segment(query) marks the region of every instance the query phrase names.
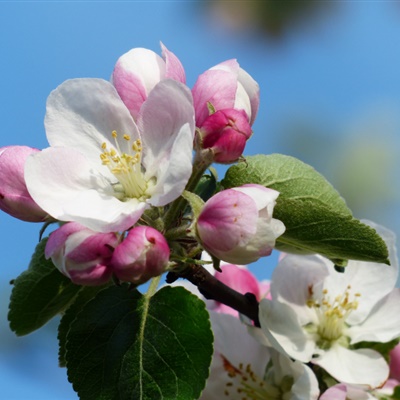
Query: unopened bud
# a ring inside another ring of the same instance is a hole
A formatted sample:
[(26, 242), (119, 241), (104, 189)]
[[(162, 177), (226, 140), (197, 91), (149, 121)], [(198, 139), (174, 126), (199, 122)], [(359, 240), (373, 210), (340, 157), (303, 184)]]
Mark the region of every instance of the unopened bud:
[(40, 150), (24, 146), (7, 146), (0, 149), (0, 209), (12, 216), (21, 220), (32, 222), (42, 222), (47, 218), (47, 213), (40, 208), (31, 197), (27, 189), (24, 177), (24, 170), (25, 162), (28, 156)]
[(117, 247), (114, 252), (111, 262), (115, 276), (121, 280), (134, 283), (143, 283), (150, 279), (163, 273), (169, 261), (170, 251), (167, 241), (161, 233), (152, 227), (144, 226), (139, 226), (130, 230), (124, 240)]
[(236, 162), (243, 153), (247, 141), (250, 137), (252, 133), (251, 127), (248, 121), (247, 114), (242, 110), (226, 109), (217, 111), (209, 116), (204, 122), (200, 130), (201, 139), (201, 147), (205, 149), (212, 149), (214, 156), (214, 161), (220, 163), (226, 164)]
[(112, 277), (112, 270), (109, 266), (114, 248), (118, 245), (118, 236), (114, 233), (101, 233), (95, 232), (75, 222), (69, 222), (50, 234), (45, 250), (45, 254), (46, 258), (51, 258), (55, 266), (75, 284), (92, 286), (106, 283)]
[(207, 252), (224, 261), (234, 264), (244, 265), (255, 261), (261, 257), (270, 255), (275, 245), (275, 239), (285, 231), (285, 225), (279, 220), (272, 218), (273, 210), (279, 192), (256, 184), (249, 184), (219, 192), (206, 202), (197, 220), (197, 233), (200, 241)]

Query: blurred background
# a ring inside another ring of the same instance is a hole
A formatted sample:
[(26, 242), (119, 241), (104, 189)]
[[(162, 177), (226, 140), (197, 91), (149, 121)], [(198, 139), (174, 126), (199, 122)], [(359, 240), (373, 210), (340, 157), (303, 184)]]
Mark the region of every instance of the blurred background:
[[(186, 70), (188, 86), (192, 86), (200, 73), (224, 60), (237, 58), (241, 66), (258, 81), (261, 91), (261, 103), (252, 138), (248, 143), (246, 154), (269, 153), (282, 153), (294, 156), (312, 165), (330, 181), (344, 197), (357, 218), (368, 218), (388, 227), (400, 234), (400, 188), (399, 184), (400, 158), (400, 3), (385, 1), (279, 1), (275, 0), (213, 1), (32, 2), (28, 1), (0, 2), (0, 38), (1, 64), (0, 117), (2, 122), (0, 146), (16, 144), (40, 148), (47, 147), (43, 123), (46, 99), (51, 90), (67, 79), (78, 77), (96, 77), (108, 79), (118, 57), (133, 47), (146, 47), (160, 53), (160, 40), (179, 57)], [(18, 339), (8, 328), (7, 311), (11, 288), (9, 281), (25, 270), (38, 239), (40, 226), (19, 221), (0, 212), (1, 246), (0, 301), (0, 395), (2, 399), (72, 400), (77, 398), (66, 378), (66, 372), (57, 365), (57, 321), (52, 321), (38, 332)], [(268, 279), (276, 262), (276, 254), (249, 267), (261, 279)]]

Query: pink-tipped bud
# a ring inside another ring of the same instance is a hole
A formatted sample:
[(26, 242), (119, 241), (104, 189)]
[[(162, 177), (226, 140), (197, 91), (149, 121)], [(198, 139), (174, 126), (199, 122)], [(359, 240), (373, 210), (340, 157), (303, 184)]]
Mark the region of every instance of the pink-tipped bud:
[(47, 213), (40, 208), (34, 201), (27, 190), (24, 177), (24, 170), (25, 162), (28, 156), (40, 150), (24, 146), (7, 146), (0, 149), (0, 209), (14, 217), (24, 221), (33, 222), (42, 222), (47, 218)]
[(46, 259), (51, 258), (56, 267), (75, 284), (92, 286), (105, 284), (112, 277), (112, 269), (109, 267), (114, 248), (118, 245), (118, 236), (114, 233), (101, 233), (95, 232), (75, 222), (69, 222), (50, 234), (45, 250)]
[(114, 252), (111, 262), (115, 276), (121, 280), (134, 283), (143, 283), (150, 279), (163, 273), (169, 261), (170, 251), (167, 241), (161, 233), (152, 227), (144, 226), (139, 226), (130, 230), (124, 240), (117, 247)]
[(397, 344), (390, 352), (390, 357), (389, 355), (390, 361), (390, 378), (393, 378), (400, 382), (400, 344)]
[(211, 105), (215, 111), (226, 109), (230, 109), (243, 110), (247, 115), (250, 126), (253, 124), (257, 114), (259, 105), (259, 87), (256, 81), (245, 71), (241, 68), (236, 60), (229, 60), (216, 65), (199, 76), (192, 90), (194, 104), (195, 110), (196, 126), (201, 128), (209, 115), (209, 106)]
[(250, 137), (252, 132), (246, 113), (242, 110), (228, 109), (217, 111), (209, 116), (204, 122), (200, 130), (201, 140), (201, 147), (205, 149), (212, 149), (214, 156), (214, 161), (218, 163), (228, 164), (237, 161), (243, 152), (247, 141)]
[(118, 60), (114, 68), (112, 76), (112, 82), (121, 98), (131, 113), (132, 117), (136, 120), (140, 111), (142, 105), (155, 85), (164, 79), (169, 78), (185, 83), (185, 73), (182, 65), (177, 57), (161, 43), (162, 53), (162, 57), (149, 49), (139, 48), (135, 48), (122, 55)]
[(284, 224), (279, 220), (272, 218), (273, 211), (279, 192), (254, 183), (219, 192), (206, 202), (197, 220), (197, 235), (205, 250), (221, 260), (234, 264), (244, 265), (255, 261), (261, 257), (270, 255), (276, 240), (285, 230)]

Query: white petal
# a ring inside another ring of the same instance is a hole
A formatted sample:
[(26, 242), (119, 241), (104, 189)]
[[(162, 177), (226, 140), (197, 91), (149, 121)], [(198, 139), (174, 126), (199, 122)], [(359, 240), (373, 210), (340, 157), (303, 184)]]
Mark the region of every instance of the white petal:
[(206, 384), (206, 387), (201, 397), (202, 400), (219, 400), (226, 397), (224, 393), (227, 388), (226, 384), (232, 381), (224, 364), (224, 358), (233, 366), (238, 369), (240, 365), (246, 366), (250, 365), (253, 372), (261, 379), (264, 374), (265, 368), (269, 360), (269, 352), (267, 348), (262, 346), (247, 333), (246, 325), (242, 324), (238, 318), (225, 314), (210, 312), (210, 316), (214, 337), (214, 353), (209, 377)]
[[(259, 211), (265, 208), (270, 205), (275, 205), (275, 200), (279, 197), (279, 192), (272, 189), (266, 188), (260, 185), (252, 184), (248, 184), (238, 187), (232, 188), (232, 189), (245, 194), (251, 197), (256, 204)], [(269, 215), (272, 216), (272, 211)]]
[(238, 75), (238, 79), (240, 83), (244, 88), (246, 92), (249, 97), (251, 104), (251, 112), (250, 125), (252, 125), (256, 117), (258, 111), (259, 103), (259, 86), (255, 80), (244, 70), (240, 67)]
[(396, 288), (388, 295), (379, 301), (374, 307), (366, 319), (362, 324), (353, 326), (346, 331), (346, 335), (351, 336), (351, 344), (366, 341), (380, 342), (384, 343), (394, 339), (400, 336), (400, 289)]
[(296, 314), (292, 308), (285, 304), (275, 301), (264, 299), (260, 302), (259, 313), (260, 324), (264, 334), (275, 349), (292, 358), (304, 362), (310, 362), (315, 349), (315, 343), (305, 333), (300, 325)]
[(93, 169), (91, 164), (84, 156), (73, 148), (49, 148), (28, 158), (25, 167), (25, 177), (28, 189), (31, 195), (50, 215), (59, 220), (66, 221), (76, 221), (91, 229), (104, 232), (127, 229), (140, 218), (146, 205), (134, 199), (126, 202), (121, 202), (113, 196), (113, 189), (111, 183), (99, 173)]
[(356, 311), (352, 313), (346, 321), (351, 324), (357, 324), (363, 321), (367, 316), (372, 308), (379, 300), (385, 296), (394, 288), (398, 274), (398, 263), (396, 251), (396, 239), (394, 233), (387, 229), (372, 222), (363, 220), (363, 222), (368, 224), (378, 232), (386, 242), (389, 252), (391, 266), (380, 263), (357, 261), (350, 261), (343, 274), (346, 278), (346, 284), (351, 286), (352, 293), (360, 292), (359, 305)]
[(106, 141), (108, 147), (115, 147), (111, 134), (114, 129), (120, 137), (125, 134), (129, 134), (134, 141), (140, 136), (136, 125), (113, 85), (107, 81), (99, 79), (86, 78), (80, 79), (67, 80), (55, 89), (48, 97), (45, 124), (47, 138), (51, 146), (72, 147), (77, 149), (90, 161), (100, 169), (104, 175), (109, 175), (108, 168), (101, 165), (100, 156), (102, 151), (101, 144)]
[(132, 225), (136, 223), (148, 206), (146, 203), (133, 199), (123, 202), (112, 196), (104, 197), (98, 191), (91, 190), (79, 194), (76, 199), (65, 207), (65, 220), (79, 222), (83, 225), (95, 231), (104, 232), (108, 232), (123, 231), (129, 229)]
[[(126, 76), (131, 76), (141, 81), (145, 89), (145, 93), (148, 94), (160, 80), (164, 78), (166, 69), (165, 62), (159, 55), (149, 49), (141, 48), (134, 48), (121, 56), (118, 60), (115, 68), (118, 69), (123, 70)], [(125, 82), (121, 82), (122, 85)]]
[(249, 120), (251, 119), (251, 115), (252, 113), (250, 99), (245, 89), (239, 81), (237, 83), (237, 88), (235, 97), (234, 108), (240, 110), (244, 110), (247, 115)]
[(310, 400), (317, 399), (319, 395), (320, 391), (319, 390), (317, 378), (309, 367), (297, 361), (295, 361), (297, 368), (302, 369), (302, 373), (294, 383), (292, 387), (292, 395), (291, 400)]
[(312, 255), (308, 256), (293, 255), (287, 254), (279, 263), (272, 274), (271, 285), (271, 294), (273, 299), (290, 305), (296, 312), (300, 320), (300, 324), (304, 325), (310, 322), (317, 323), (315, 311), (311, 308), (307, 307), (307, 302), (313, 294), (313, 288), (316, 283), (323, 281), (329, 273), (328, 269), (323, 259)]
[[(293, 385), (291, 388), (291, 400), (310, 400), (317, 399), (319, 394), (318, 382), (315, 375), (309, 367), (298, 361), (294, 361), (285, 355), (278, 353), (275, 349), (270, 349), (272, 361), (271, 369), (267, 370), (267, 382), (272, 379), (274, 384), (279, 387), (282, 383), (282, 380), (286, 377), (293, 377)], [(284, 394), (283, 398), (287, 398)]]
[(152, 195), (151, 203), (158, 206), (166, 204), (178, 197), (182, 192), (192, 172), (192, 157), (194, 133), (194, 113), (191, 94), (188, 88), (180, 83), (172, 80), (166, 79), (159, 83), (152, 91), (142, 108), (138, 123), (142, 132), (143, 150), (143, 164), (146, 170), (146, 180), (156, 176), (157, 181), (155, 187), (148, 192)]
[(351, 384), (363, 385), (367, 385), (371, 388), (379, 387), (383, 385), (388, 377), (389, 373), (389, 368), (383, 357), (377, 352), (369, 349), (349, 350), (339, 345), (335, 345), (318, 358), (313, 360), (312, 362), (322, 367), (331, 375), (340, 382)]

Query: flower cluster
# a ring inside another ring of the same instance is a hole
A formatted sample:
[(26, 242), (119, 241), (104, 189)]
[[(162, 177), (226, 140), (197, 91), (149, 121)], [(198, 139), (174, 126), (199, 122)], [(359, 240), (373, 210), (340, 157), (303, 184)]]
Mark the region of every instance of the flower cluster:
[[(107, 349), (110, 365), (100, 373), (107, 378), (91, 398), (108, 398), (117, 386), (122, 399), (131, 398), (133, 385), (143, 399), (153, 395), (155, 385), (136, 380), (157, 372), (159, 393), (178, 393), (182, 381), (187, 398), (216, 399), (326, 399), (382, 399), (394, 395), (400, 379), (397, 342), (400, 336), (400, 289), (393, 288), (399, 271), (393, 234), (379, 226), (370, 227), (354, 219), (338, 193), (311, 168), (284, 156), (255, 158), (242, 156), (259, 108), (259, 88), (255, 81), (234, 59), (220, 63), (200, 75), (191, 90), (186, 84), (185, 71), (179, 59), (162, 44), (162, 56), (143, 48), (132, 49), (118, 59), (109, 81), (95, 78), (71, 79), (61, 84), (48, 96), (44, 127), (50, 147), (40, 150), (23, 146), (0, 147), (0, 209), (20, 220), (44, 223), (41, 235), (51, 223), (58, 225), (38, 247), (25, 280), (45, 297), (46, 311), (36, 309), (21, 314), (31, 316), (15, 331), (21, 335), (63, 312), (60, 332), (60, 359), (70, 368), (69, 375), (79, 394), (92, 390), (81, 386), (82, 365), (89, 370), (87, 383), (97, 381), (92, 355), (99, 349)], [(277, 245), (296, 254), (283, 254), (269, 282), (259, 282), (245, 266), (271, 254)], [(198, 286), (194, 292), (207, 304), (181, 288), (156, 289), (164, 272), (170, 285), (182, 277)], [(10, 323), (17, 326), (23, 295), (17, 294), (18, 304), (10, 306)], [(185, 359), (195, 372), (193, 387), (180, 375)], [(232, 164), (223, 180), (219, 182), (211, 163)], [(160, 360), (176, 380), (176, 385), (162, 376), (154, 359)], [(54, 274), (54, 288), (46, 288), (48, 266)], [(168, 339), (179, 347), (181, 360), (176, 360)], [(152, 279), (145, 296), (135, 288)], [(331, 260), (343, 265), (352, 257), (361, 261), (349, 260), (343, 274)], [(215, 339), (210, 375), (206, 383), (212, 353), (212, 328)], [(134, 357), (143, 371), (132, 371)], [(198, 342), (205, 355), (196, 356)], [(115, 318), (103, 310), (117, 310)], [(84, 335), (86, 344), (75, 348)], [(81, 365), (81, 351), (88, 351)], [(111, 369), (120, 371), (108, 379)], [(99, 287), (81, 289), (74, 285)], [(50, 261), (38, 266), (44, 257)], [(345, 227), (337, 229), (337, 220)], [(37, 267), (32, 280), (29, 274)]]
[[(398, 272), (398, 263), (393, 232), (373, 224), (385, 240), (389, 248), (391, 265), (350, 261), (344, 273), (337, 272), (332, 263), (320, 256), (283, 255), (273, 273), (270, 284), (259, 283), (246, 268), (233, 265), (223, 265), (221, 273), (217, 273), (216, 277), (242, 293), (253, 293), (260, 300), (259, 327), (244, 324), (231, 309), (208, 302), (215, 339), (214, 353), (210, 377), (202, 397), (203, 400), (223, 398), (238, 399), (318, 399), (329, 400), (388, 399), (400, 383), (399, 366), (400, 345), (389, 351), (400, 337), (400, 289), (394, 287)], [(268, 288), (260, 298), (260, 287)], [(385, 357), (390, 357), (390, 365), (386, 362)]]
[[(162, 44), (162, 56), (143, 48), (132, 49), (118, 59), (110, 81), (95, 78), (71, 79), (61, 84), (48, 96), (45, 120), (46, 134), (50, 147), (41, 151), (22, 146), (7, 147), (0, 150), (1, 209), (15, 217), (29, 221), (59, 221), (66, 223), (50, 235), (45, 256), (51, 259), (58, 269), (75, 283), (83, 285), (98, 285), (106, 283), (112, 276), (118, 280), (139, 284), (177, 265), (180, 255), (190, 251), (194, 258), (205, 248), (217, 258), (234, 263), (245, 264), (270, 254), (277, 238), (286, 230), (283, 224), (271, 216), (279, 193), (259, 185), (250, 185), (220, 192), (207, 201), (199, 215), (186, 213), (183, 221), (181, 196), (184, 190), (193, 191), (200, 177), (212, 162), (232, 163), (241, 157), (258, 110), (259, 90), (257, 83), (233, 60), (226, 61), (201, 74), (192, 89), (187, 88), (184, 68), (178, 58)], [(188, 220), (194, 225), (196, 233), (187, 245)], [(222, 230), (232, 232), (231, 237), (223, 242), (219, 240)], [(180, 231), (180, 235), (171, 234), (171, 230)]]

